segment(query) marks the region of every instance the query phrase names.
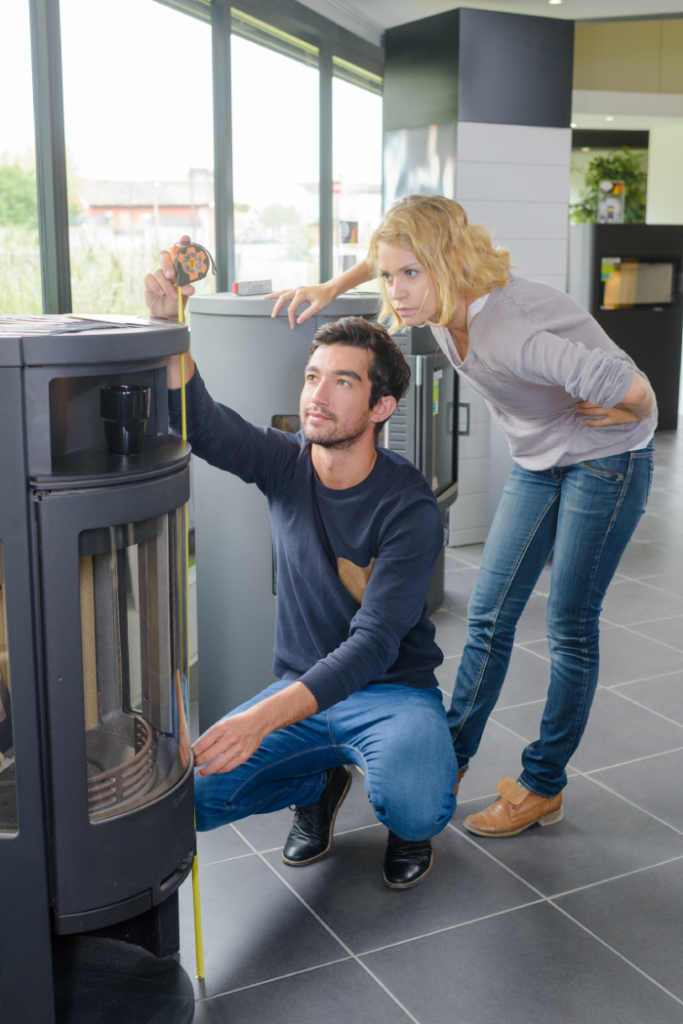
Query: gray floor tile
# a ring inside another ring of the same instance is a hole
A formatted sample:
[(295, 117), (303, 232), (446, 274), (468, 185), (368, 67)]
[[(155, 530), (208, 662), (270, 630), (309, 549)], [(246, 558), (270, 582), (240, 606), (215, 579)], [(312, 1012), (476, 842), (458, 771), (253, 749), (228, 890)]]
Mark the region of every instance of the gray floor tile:
[[(206, 974), (204, 994), (211, 995), (331, 961), (345, 954), (339, 945), (258, 857), (251, 857), (206, 867), (200, 871), (201, 903)], [(181, 939), (181, 962), (192, 978), (195, 974), (195, 955), (191, 884), (188, 879), (180, 889)], [(195, 980), (196, 993), (202, 993)]]
[(646, 638), (618, 627), (601, 631), (600, 650), (600, 669), (599, 682), (603, 687), (648, 678), (654, 675), (677, 670), (681, 668), (681, 653), (670, 650)]
[(197, 842), (198, 856), (200, 867), (210, 863), (245, 855), (251, 855), (252, 851), (235, 832), (229, 824), (207, 832), (197, 833)]
[(436, 642), (445, 656), (460, 655), (464, 647), (467, 634), (467, 621), (450, 611), (440, 609), (430, 617), (436, 628)]
[(473, 566), (480, 566), (485, 544), (481, 544), (460, 546), (446, 549), (446, 556), (456, 558), (460, 561)]
[(681, 517), (663, 515), (655, 512), (649, 507), (646, 514), (642, 517), (634, 534), (634, 539), (638, 541), (645, 540), (660, 544), (671, 538), (683, 538), (683, 522)]
[(683, 615), (683, 596), (679, 597), (659, 591), (639, 581), (626, 581), (612, 584), (608, 590), (603, 605), (603, 615), (605, 619), (620, 625), (626, 625), (661, 619), (679, 614)]
[(653, 576), (647, 576), (643, 578), (644, 583), (660, 589), (670, 593), (683, 596), (683, 572), (669, 573)]
[(625, 698), (631, 699), (683, 725), (683, 671), (670, 675), (640, 683), (628, 684), (614, 688), (614, 692)]
[(400, 999), (421, 1024), (574, 1024), (682, 1024), (683, 1008), (551, 905), (537, 905), (364, 957), (365, 961)]
[[(653, 622), (636, 624), (631, 628), (640, 636), (646, 636), (674, 648), (678, 651), (679, 662), (683, 665), (683, 615), (673, 615), (673, 617)], [(669, 598), (673, 602), (679, 599)], [(672, 607), (674, 613), (678, 608)]]
[[(280, 849), (284, 844), (293, 822), (293, 812), (289, 808), (269, 814), (253, 815), (236, 823), (236, 827), (258, 851)], [(353, 767), (352, 772), (352, 786), (338, 814), (335, 827), (337, 833), (349, 829), (353, 829), (377, 823), (372, 807), (365, 792), (363, 776)]]
[(546, 627), (545, 622), (547, 606), (547, 599), (540, 594), (532, 593), (526, 606), (518, 622), (515, 637), (517, 643), (533, 642), (543, 639), (546, 635)]
[(550, 662), (523, 648), (514, 646), (507, 674), (496, 707), (500, 709), (538, 700), (545, 700), (550, 679)]
[[(664, 753), (633, 764), (617, 767), (596, 773), (595, 778), (603, 785), (679, 830), (683, 833), (683, 805), (680, 798), (680, 781), (683, 770), (683, 750), (672, 753)], [(656, 858), (662, 861), (664, 856)]]
[(665, 544), (655, 544), (647, 542), (639, 542), (634, 540), (629, 545), (621, 560), (618, 570), (621, 574), (633, 578), (641, 578), (663, 573), (683, 570), (683, 551), (680, 546), (680, 541), (672, 541)]
[(471, 803), (479, 798), (496, 794), (495, 787), (500, 778), (504, 776), (517, 777), (521, 770), (521, 756), (525, 743), (518, 738), (512, 735), (491, 718), (486, 726), (478, 752), (470, 763), (470, 767), (461, 784), (459, 792), (459, 808), (455, 816), (461, 818), (472, 810)]
[(202, 1003), (197, 1005), (194, 1024), (322, 1024), (349, 1024), (353, 1022), (364, 1024), (407, 1024), (408, 1018), (396, 1003), (359, 964), (352, 960), (336, 964)]
[[(571, 764), (581, 772), (586, 772), (683, 746), (683, 728), (667, 721), (649, 711), (621, 698), (618, 693), (600, 688), (595, 696), (585, 733), (577, 750), (571, 758)], [(495, 710), (493, 714), (495, 720), (522, 736), (529, 743), (538, 738), (543, 705), (535, 704), (507, 709)]]
[[(449, 566), (451, 562), (446, 563), (445, 582), (445, 593), (442, 607), (449, 609), (466, 609), (478, 574), (478, 569), (472, 568), (461, 568), (450, 570)], [(466, 615), (465, 610), (461, 614)]]
[[(681, 972), (681, 951), (683, 947), (683, 916), (680, 911), (683, 900), (683, 861), (677, 861), (564, 897), (557, 901), (559, 905), (678, 997), (683, 999), (683, 976)], [(680, 1011), (683, 1020), (683, 1007)]]
[(411, 890), (399, 891), (387, 889), (382, 880), (382, 867), (387, 835), (385, 827), (373, 829), (338, 837), (330, 854), (322, 860), (305, 868), (293, 868), (279, 864), (275, 854), (267, 854), (268, 858), (334, 932), (356, 953), (375, 948), (526, 903), (536, 898), (525, 885), (487, 858), (449, 828), (434, 838), (434, 866), (430, 875), (421, 885)]
[[(564, 821), (545, 827), (535, 825), (517, 836), (500, 840), (473, 836), (474, 841), (537, 888), (545, 895), (550, 895), (609, 878), (683, 854), (683, 837), (587, 778), (578, 775), (571, 778), (564, 794)], [(487, 801), (458, 808), (453, 824), (459, 827), (463, 817), (484, 808)]]

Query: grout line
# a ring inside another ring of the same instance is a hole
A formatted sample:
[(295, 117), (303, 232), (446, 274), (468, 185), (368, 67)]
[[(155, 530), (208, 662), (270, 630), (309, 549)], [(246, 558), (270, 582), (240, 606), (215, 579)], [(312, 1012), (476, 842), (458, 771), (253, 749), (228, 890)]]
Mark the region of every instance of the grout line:
[(552, 895), (549, 899), (555, 900), (580, 892), (615, 881), (683, 860), (683, 854), (651, 865), (647, 865), (606, 879), (601, 880), (558, 893)]
[(449, 827), (463, 838), (471, 842), (475, 847), (541, 897), (538, 902), (545, 902), (552, 907), (585, 932), (662, 991), (683, 1006), (683, 1001), (673, 994), (660, 983), (586, 926), (553, 901), (553, 897), (545, 896), (536, 887), (514, 871), (474, 840), (456, 827), (449, 823)]
[(240, 837), (257, 855), (265, 866), (273, 873), (292, 894), (309, 912), (328, 933), (332, 936), (345, 951), (378, 985), (396, 1004), (414, 1024), (420, 1023), (378, 977), (358, 957), (350, 948), (314, 910), (300, 894), (280, 873), (270, 862), (265, 859), (239, 831), (233, 824), (234, 829)]
[(348, 962), (352, 957), (343, 957), (322, 964), (292, 972), (240, 987), (211, 995), (201, 997), (196, 999), (194, 1003), (203, 1003), (248, 990), (259, 987), (324, 968), (339, 963)]
[(620, 687), (634, 684), (668, 677), (681, 674), (681, 670), (673, 670), (668, 672), (626, 681), (625, 682), (612, 684), (603, 688), (607, 690), (615, 690)]
[(524, 650), (528, 653), (545, 661), (550, 664), (552, 663), (550, 658), (535, 651), (531, 650), (524, 645), (528, 643), (537, 643), (541, 641), (526, 641), (522, 643), (514, 644), (513, 647), (515, 646), (522, 650)]
[(633, 698), (620, 693), (614, 690), (615, 695), (637, 707), (638, 707), (659, 718), (679, 728), (683, 728), (683, 725), (675, 720), (670, 718), (662, 713), (654, 710), (641, 703)]
[(547, 697), (544, 697), (533, 700), (519, 703), (518, 704), (501, 707), (495, 706), (491, 714), (496, 712), (505, 711), (517, 708), (546, 702)]
[(460, 807), (466, 804), (477, 802), (484, 799), (497, 799), (499, 795), (496, 790), (496, 792), (488, 794), (483, 794), (475, 797), (471, 797), (466, 800), (457, 799), (457, 807)]
[[(647, 755), (627, 761), (578, 773), (588, 776), (618, 767), (621, 767), (662, 756), (683, 750), (683, 746), (675, 748), (668, 750), (662, 751)], [(573, 770), (578, 772), (578, 768)]]
[(465, 921), (433, 930), (433, 931), (394, 942), (359, 953), (358, 956), (368, 956), (389, 949), (415, 941), (418, 941), (487, 920), (505, 915), (510, 913), (546, 902), (545, 898), (541, 898)]
[[(663, 616), (656, 618), (641, 620), (625, 623), (613, 623), (614, 626), (618, 626), (621, 628), (625, 628), (655, 623), (660, 622), (671, 621), (675, 619), (679, 619), (683, 620), (683, 613), (679, 612), (678, 614), (667, 616)], [(608, 622), (604, 619), (601, 619), (601, 622)]]
[(221, 860), (217, 860), (210, 862), (200, 862), (198, 866), (202, 869), (211, 866), (218, 864), (230, 862), (238, 859), (242, 859), (253, 856), (254, 854), (248, 851), (247, 853), (230, 857), (224, 858)]
[(678, 648), (672, 645), (640, 632), (627, 626), (621, 626), (620, 628), (642, 638), (647, 639), (652, 642), (677, 652), (683, 654), (683, 648)]

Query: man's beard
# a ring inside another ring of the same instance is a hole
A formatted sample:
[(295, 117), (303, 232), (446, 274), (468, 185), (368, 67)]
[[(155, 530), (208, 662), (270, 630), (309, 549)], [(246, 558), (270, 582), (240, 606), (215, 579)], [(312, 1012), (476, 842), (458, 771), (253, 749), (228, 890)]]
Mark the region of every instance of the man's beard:
[[(367, 427), (367, 420), (361, 424), (356, 424), (350, 432), (344, 433), (339, 432), (336, 427), (337, 419), (330, 417), (330, 428), (328, 433), (315, 437), (304, 420), (303, 432), (306, 439), (312, 443), (329, 450), (349, 450), (363, 435)], [(305, 412), (313, 411), (308, 407)]]

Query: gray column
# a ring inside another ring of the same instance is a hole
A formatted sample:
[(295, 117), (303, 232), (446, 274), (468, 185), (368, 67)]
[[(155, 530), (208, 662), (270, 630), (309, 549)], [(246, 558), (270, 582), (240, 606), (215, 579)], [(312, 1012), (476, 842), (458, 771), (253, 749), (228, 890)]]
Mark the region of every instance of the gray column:
[(214, 186), (216, 233), (216, 250), (215, 257), (217, 273), (216, 292), (227, 292), (235, 279), (234, 208), (232, 143), (230, 8), (228, 0), (214, 0), (211, 7), (213, 75), (214, 133)]
[(320, 160), (319, 185), (319, 227), (320, 249), (320, 283), (329, 280), (333, 274), (333, 135), (332, 84), (332, 55), (321, 49), (319, 57), (319, 138)]

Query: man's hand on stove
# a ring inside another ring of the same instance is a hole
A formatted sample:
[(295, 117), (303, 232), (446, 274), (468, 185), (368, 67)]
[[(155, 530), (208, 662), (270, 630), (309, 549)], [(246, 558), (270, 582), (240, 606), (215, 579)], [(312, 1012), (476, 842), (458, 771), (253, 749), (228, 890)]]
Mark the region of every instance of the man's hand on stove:
[(200, 767), (199, 776), (230, 771), (249, 759), (259, 747), (264, 738), (272, 732), (309, 717), (318, 712), (318, 705), (310, 690), (299, 680), (279, 692), (242, 712), (220, 720), (193, 744), (196, 765)]

